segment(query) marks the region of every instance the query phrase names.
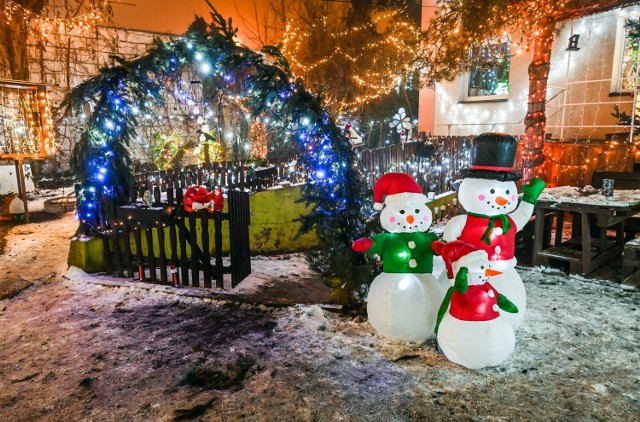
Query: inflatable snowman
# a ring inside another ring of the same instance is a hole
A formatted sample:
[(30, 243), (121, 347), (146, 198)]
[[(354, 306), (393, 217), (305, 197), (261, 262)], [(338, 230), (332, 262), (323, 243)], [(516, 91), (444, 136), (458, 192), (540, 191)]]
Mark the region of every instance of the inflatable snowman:
[[(509, 135), (498, 133), (483, 133), (476, 138), (473, 145), (471, 168), (460, 171), (463, 178), (458, 191), (458, 200), (468, 214), (456, 216), (447, 223), (443, 235), (443, 240), (447, 241), (462, 240), (487, 253), (492, 267), (503, 274), (492, 279), (492, 284), (513, 301), (520, 311), (516, 314), (503, 314), (515, 329), (521, 324), (526, 308), (526, 292), (522, 280), (515, 269), (516, 260), (514, 256), (516, 232), (521, 230), (532, 216), (536, 200), (546, 185), (542, 179), (533, 179), (530, 184), (523, 186), (523, 195), (520, 204), (515, 181), (521, 179), (521, 173), (514, 170), (517, 142), (515, 138)], [(440, 280), (445, 277), (444, 272)]]
[(431, 242), (438, 238), (434, 233), (426, 233), (432, 222), (431, 210), (426, 206), (427, 199), (420, 187), (410, 175), (403, 173), (388, 173), (380, 178), (374, 187), (375, 208), (382, 211), (380, 217), (381, 226), (388, 232), (376, 235), (371, 238), (362, 238), (355, 241), (352, 246), (355, 251), (379, 254), (383, 262), (383, 272), (375, 278), (370, 287), (367, 303), (367, 310), (370, 323), (383, 336), (395, 339), (414, 341), (422, 341), (434, 335), (437, 311), (446, 291), (447, 285), (440, 285), (432, 274), (433, 262), (433, 253)]
[(499, 271), (492, 269), (487, 253), (482, 250), (476, 250), (473, 246), (461, 241), (454, 241), (447, 244), (434, 242), (434, 248), (443, 255), (449, 274), (455, 274), (455, 284), (448, 291), (439, 311), (435, 330), (439, 347), (449, 360), (471, 369), (477, 369), (502, 363), (513, 352), (515, 345), (515, 337), (513, 328), (504, 318), (500, 317), (499, 309), (509, 313), (517, 313), (518, 309), (508, 298), (501, 294), (488, 280), (501, 275)]

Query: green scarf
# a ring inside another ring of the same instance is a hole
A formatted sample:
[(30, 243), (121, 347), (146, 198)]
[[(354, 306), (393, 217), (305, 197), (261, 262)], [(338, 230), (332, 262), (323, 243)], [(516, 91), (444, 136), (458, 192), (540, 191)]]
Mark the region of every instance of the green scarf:
[(495, 219), (501, 220), (503, 232), (507, 233), (511, 227), (511, 224), (508, 219), (506, 215), (498, 215), (492, 216), (468, 212), (467, 214), (476, 217), (485, 218), (489, 219), (489, 223), (487, 228), (480, 239), (486, 244), (489, 245), (491, 244), (490, 235), (492, 232), (495, 225)]

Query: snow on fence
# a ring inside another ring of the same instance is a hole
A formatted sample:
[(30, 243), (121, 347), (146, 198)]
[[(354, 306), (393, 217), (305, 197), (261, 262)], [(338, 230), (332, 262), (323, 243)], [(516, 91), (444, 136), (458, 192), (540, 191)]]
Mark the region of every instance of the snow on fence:
[[(168, 284), (210, 288), (214, 280), (216, 288), (224, 288), (223, 274), (231, 274), (231, 284), (233, 288), (251, 273), (248, 225), (250, 221), (248, 193), (230, 189), (225, 206), (229, 212), (200, 210), (195, 212), (186, 212), (182, 206), (183, 193), (181, 188), (167, 190), (167, 203), (160, 203), (160, 189), (156, 187), (152, 206), (142, 207), (136, 204), (117, 208), (117, 221), (112, 230), (102, 233), (107, 272), (118, 276)], [(224, 265), (222, 250), (222, 220), (229, 220), (230, 248), (230, 265)], [(213, 248), (211, 248), (211, 231), (213, 235)]]

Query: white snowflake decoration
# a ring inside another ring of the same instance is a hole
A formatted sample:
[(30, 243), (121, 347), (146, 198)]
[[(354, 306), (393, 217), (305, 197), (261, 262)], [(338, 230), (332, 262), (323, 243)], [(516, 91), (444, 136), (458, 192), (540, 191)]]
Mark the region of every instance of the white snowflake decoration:
[(395, 127), (398, 133), (402, 133), (406, 130), (407, 131), (411, 131), (412, 125), (409, 116), (408, 117), (404, 108), (400, 108), (396, 114), (394, 115), (393, 119), (389, 124), (390, 127), (393, 128)]

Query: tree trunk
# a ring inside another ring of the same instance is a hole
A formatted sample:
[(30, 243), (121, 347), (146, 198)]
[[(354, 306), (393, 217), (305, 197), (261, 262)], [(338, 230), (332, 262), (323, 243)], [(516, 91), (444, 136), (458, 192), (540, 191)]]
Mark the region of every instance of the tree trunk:
[[(0, 20), (0, 66), (3, 70), (0, 74), (1, 77), (19, 80), (29, 80), (28, 56), (27, 51), (28, 28), (22, 10), (16, 7), (9, 21), (4, 15)], [(46, 0), (24, 0), (15, 2), (27, 10), (37, 14), (43, 11)]]
[(529, 89), (527, 113), (524, 121), (525, 125), (524, 148), (522, 159), (524, 169), (523, 182), (529, 181), (538, 174), (537, 167), (544, 162), (543, 150), (546, 120), (546, 97), (548, 78), (550, 67), (550, 60), (556, 22), (550, 19), (534, 41), (533, 57), (528, 69), (529, 81)]

